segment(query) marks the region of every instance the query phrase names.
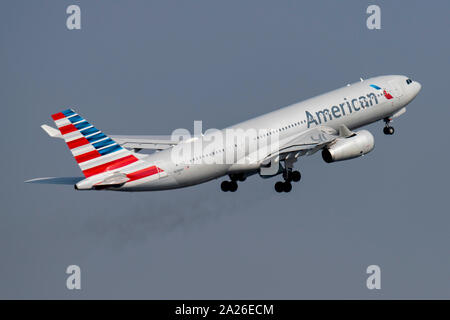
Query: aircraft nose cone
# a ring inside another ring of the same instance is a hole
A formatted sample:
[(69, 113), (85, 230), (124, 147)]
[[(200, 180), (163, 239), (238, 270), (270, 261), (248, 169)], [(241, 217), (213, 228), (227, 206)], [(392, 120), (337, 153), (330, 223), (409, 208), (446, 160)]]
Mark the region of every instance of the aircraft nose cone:
[(419, 82), (415, 81), (413, 83), (414, 87), (413, 88), (413, 98), (415, 98), (418, 94), (420, 91), (422, 87), (422, 86)]
[(416, 80), (417, 89), (417, 93), (420, 92), (420, 91), (422, 87), (422, 85), (418, 82)]

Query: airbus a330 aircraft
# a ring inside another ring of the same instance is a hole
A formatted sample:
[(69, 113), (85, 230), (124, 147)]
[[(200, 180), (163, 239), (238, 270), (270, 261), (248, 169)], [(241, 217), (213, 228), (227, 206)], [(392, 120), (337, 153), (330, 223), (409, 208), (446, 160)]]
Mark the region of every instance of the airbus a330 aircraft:
[[(293, 170), (293, 166), (299, 157), (313, 154), (321, 149), (323, 160), (329, 163), (358, 157), (369, 153), (374, 147), (374, 136), (367, 130), (351, 131), (382, 119), (385, 124), (383, 132), (391, 136), (395, 130), (389, 123), (406, 111), (405, 107), (415, 98), (421, 89), (421, 84), (404, 76), (391, 75), (370, 78), (280, 109), (213, 133), (208, 133), (182, 140), (166, 139), (156, 136), (108, 136), (90, 124), (72, 109), (51, 115), (58, 129), (45, 125), (41, 127), (52, 137), (63, 138), (83, 173), (85, 178), (38, 178), (26, 182), (74, 184), (76, 190), (152, 191), (180, 188), (195, 185), (226, 176), (230, 178), (221, 183), (221, 190), (235, 192), (238, 187), (238, 181), (243, 181), (249, 176), (257, 174), (264, 178), (282, 175), (283, 181), (275, 182), (275, 191), (280, 192), (291, 192), (292, 183), (301, 179), (300, 172)], [(241, 139), (215, 140), (210, 138), (220, 132), (224, 137), (226, 131), (241, 131)], [(140, 153), (143, 148), (157, 151), (150, 154)], [(185, 151), (198, 148), (192, 154)]]

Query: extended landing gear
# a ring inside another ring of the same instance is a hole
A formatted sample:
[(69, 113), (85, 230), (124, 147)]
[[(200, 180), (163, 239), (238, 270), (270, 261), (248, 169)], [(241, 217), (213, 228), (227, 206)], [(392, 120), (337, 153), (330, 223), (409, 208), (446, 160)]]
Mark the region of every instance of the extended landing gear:
[(221, 184), (221, 190), (225, 192), (231, 191), (229, 192), (235, 192), (238, 188), (238, 186), (237, 181), (238, 181), (242, 182), (246, 180), (247, 176), (246, 175), (242, 173), (237, 173), (239, 174), (230, 174), (229, 176), (231, 181), (223, 181)]
[(229, 192), (234, 192), (238, 189), (238, 185), (236, 181), (223, 181), (221, 184), (221, 190), (225, 192), (231, 191)]
[(283, 192), (290, 192), (292, 190), (292, 186), (291, 182), (287, 181), (283, 182), (279, 181), (280, 182), (275, 183), (275, 188), (276, 192), (280, 193)]
[(385, 127), (383, 129), (383, 133), (386, 135), (393, 135), (395, 131), (393, 127), (391, 126), (390, 125), (391, 119), (387, 118), (384, 119), (385, 125)]
[(301, 177), (301, 173), (298, 171), (293, 171), (290, 169), (288, 169), (283, 172), (283, 177), (285, 180), (284, 182), (280, 181), (276, 183), (275, 184), (275, 188), (276, 192), (280, 193), (283, 192), (289, 192), (292, 190), (292, 186), (291, 182), (296, 182), (300, 181)]
[(395, 131), (393, 127), (387, 126), (383, 128), (383, 133), (386, 135), (393, 135)]
[(291, 173), (291, 177), (292, 181), (296, 182), (300, 181), (301, 177), (301, 173), (298, 171), (294, 171)]

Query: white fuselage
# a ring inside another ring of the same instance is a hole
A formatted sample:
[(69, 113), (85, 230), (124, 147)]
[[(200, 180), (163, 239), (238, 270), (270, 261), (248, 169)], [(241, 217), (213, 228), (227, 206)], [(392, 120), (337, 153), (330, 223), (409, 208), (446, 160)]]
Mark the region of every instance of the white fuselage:
[[(413, 100), (422, 87), (418, 82), (406, 83), (407, 77), (403, 76), (379, 76), (361, 81), (251, 119), (222, 130), (233, 129), (240, 129), (244, 131), (255, 130), (267, 130), (276, 134), (280, 143), (312, 128), (323, 125), (336, 129), (341, 125), (345, 125), (350, 129), (355, 129), (379, 120), (391, 117)], [(258, 163), (247, 165), (238, 164), (240, 159), (236, 158), (234, 163), (216, 161), (231, 153), (240, 154), (242, 158), (248, 155), (245, 150), (238, 152), (241, 145), (234, 143), (221, 143), (214, 144), (209, 136), (205, 134), (188, 142), (183, 142), (171, 148), (148, 155), (140, 155), (140, 158), (161, 168), (165, 171), (148, 180), (144, 179), (124, 184), (119, 188), (111, 188), (111, 190), (130, 191), (146, 191), (171, 189), (189, 186), (201, 183), (237, 172), (252, 171), (256, 173)], [(201, 162), (193, 158), (182, 162), (174, 160), (173, 154), (190, 144), (194, 144), (198, 138), (202, 140)], [(265, 135), (253, 140), (255, 144), (265, 139), (269, 139), (270, 135)]]

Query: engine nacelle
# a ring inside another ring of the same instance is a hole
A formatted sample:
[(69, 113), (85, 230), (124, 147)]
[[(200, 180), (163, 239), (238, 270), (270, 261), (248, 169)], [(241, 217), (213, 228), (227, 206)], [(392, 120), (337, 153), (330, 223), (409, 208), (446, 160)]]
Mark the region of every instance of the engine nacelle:
[(322, 150), (322, 156), (324, 161), (328, 163), (339, 161), (346, 160), (358, 157), (364, 155), (368, 153), (374, 149), (374, 137), (368, 130), (362, 130), (354, 133), (356, 134), (347, 138), (339, 138), (331, 145), (327, 147)]

